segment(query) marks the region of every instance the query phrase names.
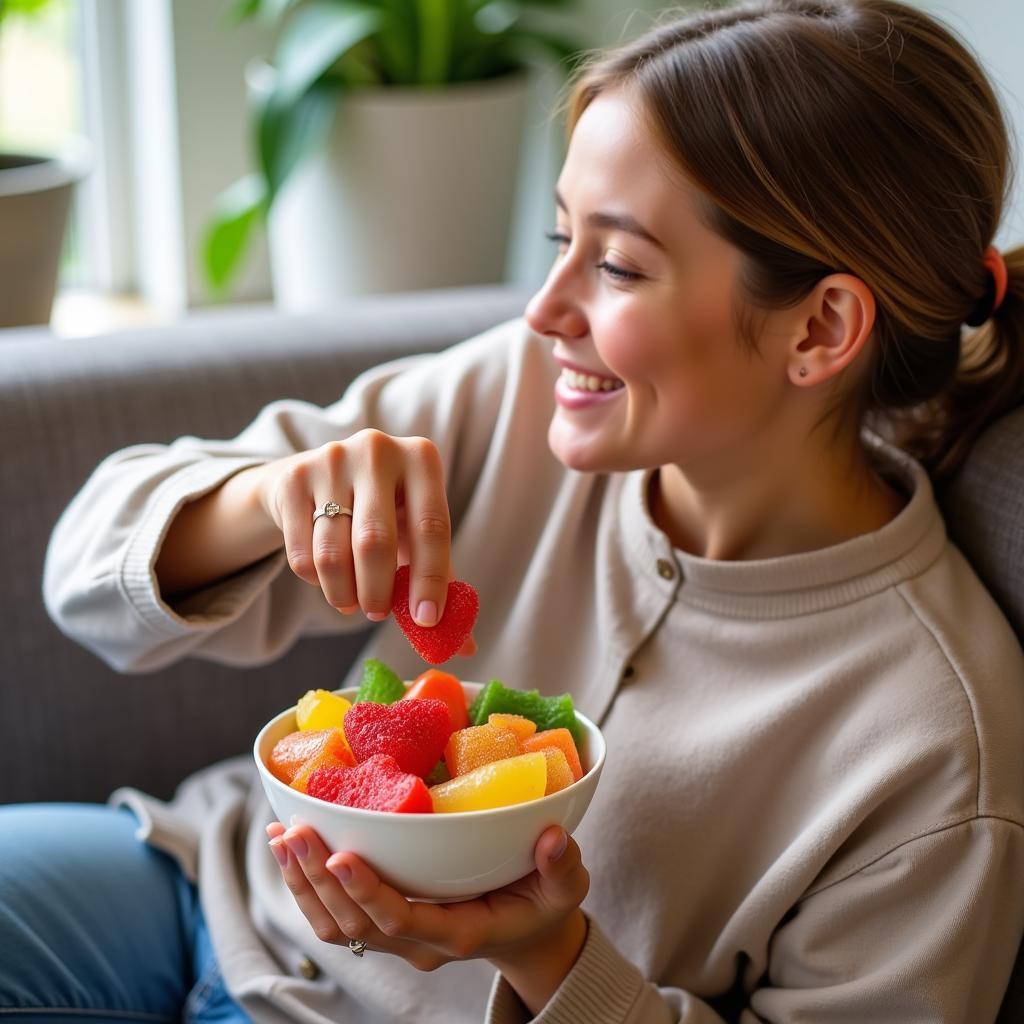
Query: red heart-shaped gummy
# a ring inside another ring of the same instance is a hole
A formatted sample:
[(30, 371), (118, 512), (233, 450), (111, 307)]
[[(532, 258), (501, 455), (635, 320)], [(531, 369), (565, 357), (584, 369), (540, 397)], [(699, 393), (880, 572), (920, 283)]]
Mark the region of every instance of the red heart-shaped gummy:
[(414, 774), (403, 771), (393, 757), (385, 754), (376, 754), (353, 767), (326, 766), (316, 769), (308, 779), (307, 793), (312, 796), (342, 805), (372, 810), (406, 813), (431, 813), (433, 809), (432, 800), (423, 780)]
[(402, 770), (423, 777), (431, 771), (441, 756), (452, 731), (451, 717), (446, 702), (434, 699), (401, 700), (387, 706), (366, 700), (356, 703), (345, 713), (344, 732), (357, 763), (362, 762), (377, 754), (387, 754), (394, 758)]
[(470, 635), (479, 610), (479, 599), (474, 587), (463, 581), (455, 580), (449, 581), (444, 611), (439, 622), (433, 627), (422, 627), (414, 621), (409, 607), (410, 569), (408, 563), (397, 570), (393, 590), (393, 613), (396, 621), (417, 653), (430, 664), (441, 664), (456, 654)]

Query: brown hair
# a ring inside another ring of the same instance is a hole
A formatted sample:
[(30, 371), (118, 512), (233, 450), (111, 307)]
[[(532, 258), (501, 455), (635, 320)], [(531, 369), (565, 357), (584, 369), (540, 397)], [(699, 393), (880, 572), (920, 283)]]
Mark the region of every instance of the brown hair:
[(586, 106), (604, 90), (621, 86), (640, 100), (639, 108), (666, 151), (700, 192), (706, 225), (742, 251), (737, 320), (741, 342), (756, 355), (753, 312), (789, 307), (804, 298), (824, 275), (841, 271), (859, 277), (875, 294), (876, 314), (869, 364), (854, 382), (840, 380), (822, 422), (832, 418), (836, 434), (864, 423), (922, 461), (938, 488), (949, 482), (983, 427), (1024, 399), (1024, 247), (1004, 254), (1009, 274), (1008, 292), (999, 310), (975, 330), (962, 326), (993, 286), (981, 257), (995, 234), (1012, 182), (1012, 160), (1006, 123), (991, 84), (965, 43), (936, 19), (894, 0), (749, 0), (718, 10), (664, 12), (639, 38), (604, 51), (588, 51), (571, 74), (563, 103), (567, 139)]

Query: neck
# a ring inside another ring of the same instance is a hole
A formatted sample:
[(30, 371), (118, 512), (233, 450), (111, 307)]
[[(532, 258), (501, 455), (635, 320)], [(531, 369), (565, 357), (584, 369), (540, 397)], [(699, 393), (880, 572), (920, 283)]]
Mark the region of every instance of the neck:
[(716, 560), (749, 560), (781, 557), (828, 547), (881, 528), (899, 513), (907, 499), (880, 477), (859, 440), (842, 448), (808, 442), (804, 452), (783, 459), (766, 451), (746, 451), (742, 457), (716, 454), (711, 467), (663, 466), (652, 475), (649, 498), (652, 517), (675, 547), (699, 557)]

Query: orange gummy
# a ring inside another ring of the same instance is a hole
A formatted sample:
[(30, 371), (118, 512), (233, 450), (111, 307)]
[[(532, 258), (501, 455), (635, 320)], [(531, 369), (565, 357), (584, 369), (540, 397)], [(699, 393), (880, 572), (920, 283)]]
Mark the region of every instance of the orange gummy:
[(562, 750), (573, 776), (574, 781), (578, 781), (583, 775), (582, 767), (576, 747), (571, 734), (567, 728), (562, 727), (553, 729), (541, 731), (523, 741), (522, 746), (523, 753), (541, 750), (547, 747), (556, 747)]
[(453, 732), (449, 738), (444, 753), (444, 760), (452, 778), (456, 777), (488, 763), (520, 755), (520, 743), (515, 733), (487, 724), (478, 726), (472, 726)]
[(329, 766), (337, 766), (354, 767), (356, 762), (341, 729), (331, 729), (321, 746), (299, 769), (292, 779), (290, 785), (301, 792), (306, 792), (309, 778), (313, 771), (320, 767)]
[(537, 727), (536, 723), (522, 715), (503, 713), (491, 713), (488, 717), (488, 724), (496, 727), (514, 732), (519, 740), (521, 742), (536, 733)]
[(560, 791), (570, 785), (575, 781), (570, 767), (563, 751), (560, 747), (548, 746), (540, 749), (546, 759), (547, 778), (544, 796)]
[(339, 751), (338, 737), (345, 752), (336, 755), (347, 764), (353, 764), (354, 760), (340, 729), (305, 731), (297, 730), (287, 735), (276, 743), (267, 760), (267, 767), (274, 776), (286, 784), (290, 784), (301, 768), (312, 758), (316, 756), (329, 740), (333, 743), (331, 750)]

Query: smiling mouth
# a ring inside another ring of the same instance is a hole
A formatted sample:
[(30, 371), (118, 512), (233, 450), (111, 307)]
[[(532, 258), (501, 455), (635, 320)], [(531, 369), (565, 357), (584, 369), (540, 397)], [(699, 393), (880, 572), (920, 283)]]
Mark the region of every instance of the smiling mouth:
[(585, 392), (600, 392), (617, 390), (624, 387), (624, 382), (615, 378), (607, 378), (581, 373), (566, 367), (561, 370), (560, 378), (570, 389)]

